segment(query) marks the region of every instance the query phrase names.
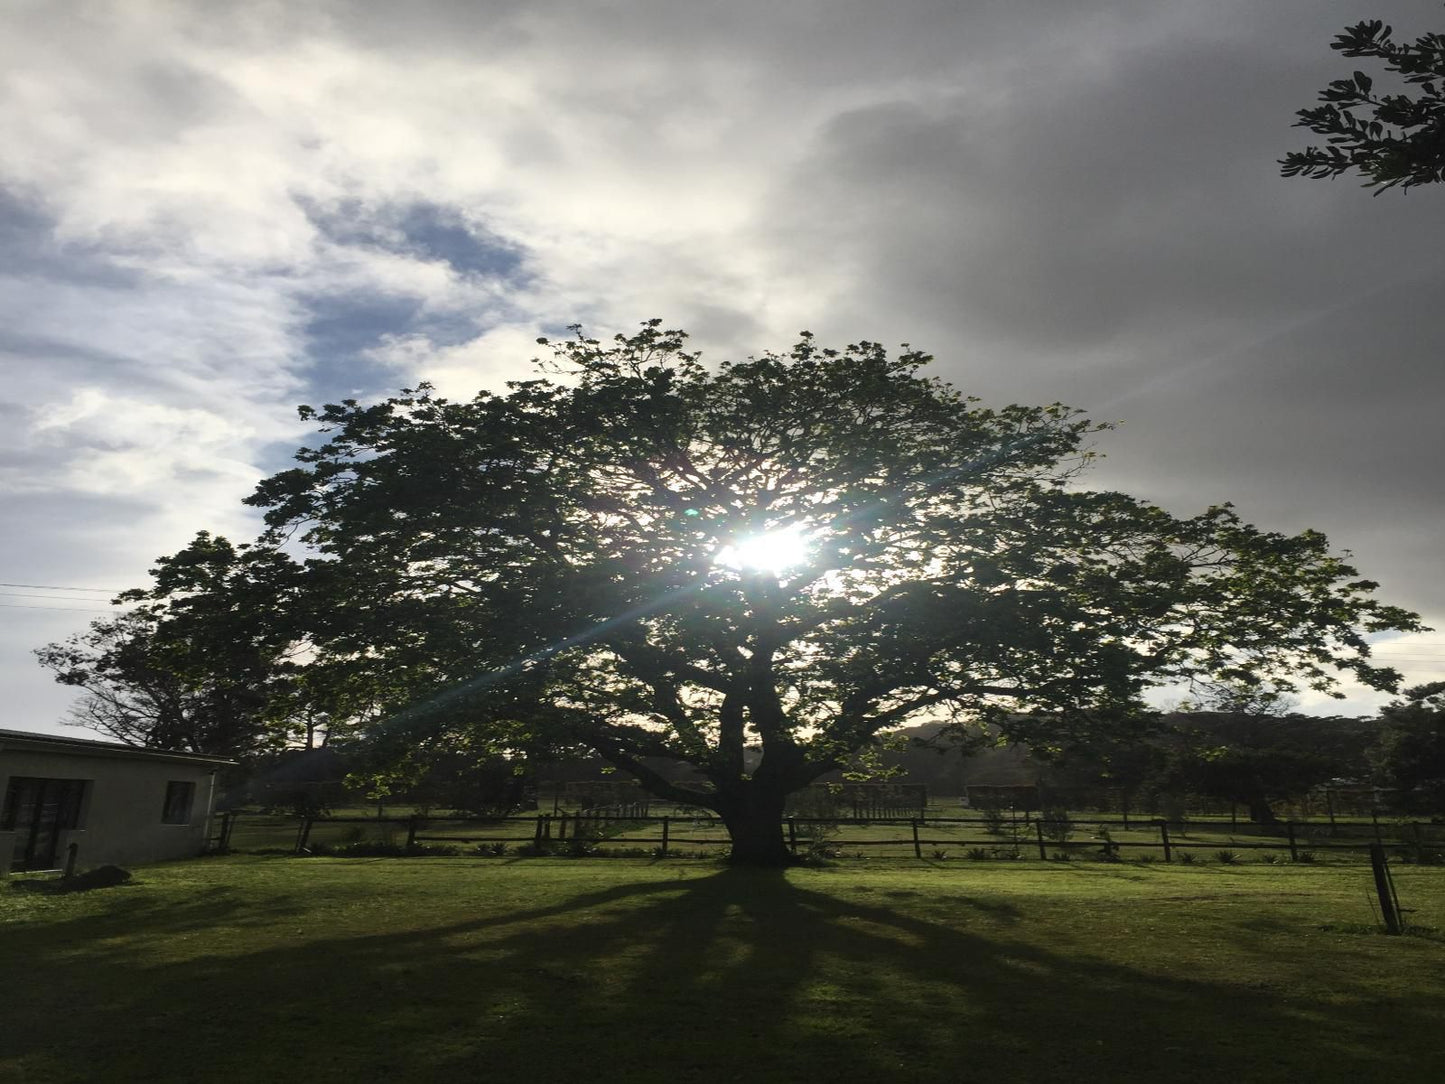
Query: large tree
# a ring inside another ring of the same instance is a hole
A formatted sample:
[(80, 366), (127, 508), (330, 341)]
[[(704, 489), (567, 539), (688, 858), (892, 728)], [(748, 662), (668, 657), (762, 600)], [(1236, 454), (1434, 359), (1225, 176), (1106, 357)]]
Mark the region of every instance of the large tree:
[(1445, 34), (1426, 34), (1412, 43), (1394, 42), (1391, 27), (1378, 20), (1360, 22), (1338, 35), (1330, 47), (1351, 58), (1367, 57), (1376, 60), (1416, 94), (1376, 92), (1373, 79), (1361, 70), (1353, 72), (1351, 78), (1332, 81), (1318, 96), (1323, 105), (1298, 111), (1296, 125), (1327, 137), (1325, 147), (1311, 146), (1280, 159), (1282, 176), (1330, 179), (1352, 172), (1365, 178), (1365, 187), (1376, 187), (1376, 194), (1394, 186), (1403, 188), (1445, 181)]
[[(1333, 689), (1338, 670), (1380, 689), (1398, 677), (1370, 664), (1363, 632), (1417, 626), (1412, 614), (1374, 602), (1365, 582), (1314, 531), (1292, 536), (1255, 530), (1224, 505), (1185, 519), (1127, 495), (1076, 488), (1096, 426), (1062, 405), (989, 408), (922, 374), (929, 357), (865, 342), (831, 351), (806, 336), (790, 352), (707, 368), (676, 333), (651, 320), (636, 335), (558, 342), (538, 378), (456, 403), (421, 388), (381, 403), (302, 408), (328, 439), (298, 453), (299, 465), (262, 483), (250, 502), (267, 510), (268, 546), (306, 546), (307, 637), (315, 664), (329, 670), (337, 710), (360, 717), (374, 747), (392, 758), (431, 744), (495, 749), (548, 743), (592, 750), (662, 797), (716, 810), (730, 831), (736, 861), (786, 862), (780, 825), (786, 794), (839, 767), (883, 732), (917, 720), (989, 721), (1011, 737), (1061, 745), (1131, 717), (1147, 687), (1203, 674)], [(692, 774), (657, 770), (672, 761)]]

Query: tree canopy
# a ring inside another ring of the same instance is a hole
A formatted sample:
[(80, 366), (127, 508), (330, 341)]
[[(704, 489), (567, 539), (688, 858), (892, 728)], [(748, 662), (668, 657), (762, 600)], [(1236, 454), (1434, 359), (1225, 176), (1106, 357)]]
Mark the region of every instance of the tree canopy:
[(54, 672), (57, 681), (86, 692), (72, 713), (72, 721), (131, 744), (245, 758), (303, 739), (310, 745), (317, 720), (304, 701), (305, 675), (290, 655), (303, 635), (286, 618), (295, 592), (285, 582), (301, 571), (285, 554), (268, 547), (237, 546), (202, 532), (181, 552), (159, 560), (151, 589), (124, 592), (116, 601), (137, 607), (114, 618), (93, 622), (86, 632), (37, 650), (40, 663)]
[(147, 599), (177, 622), (212, 622), (201, 642), (234, 636), (288, 661), (278, 719), (302, 702), (352, 724), (383, 766), (423, 751), (587, 750), (632, 774), (657, 796), (716, 811), (732, 833), (734, 859), (761, 864), (787, 860), (780, 826), (785, 798), (904, 724), (938, 720), (1055, 748), (1129, 729), (1150, 686), (1207, 678), (1269, 688), (1334, 690), (1341, 672), (1377, 688), (1393, 688), (1398, 675), (1370, 663), (1366, 632), (1419, 627), (1413, 615), (1372, 599), (1373, 588), (1313, 530), (1290, 536), (1249, 527), (1226, 504), (1183, 518), (1121, 493), (1083, 490), (1077, 482), (1101, 427), (1062, 405), (987, 407), (924, 373), (931, 358), (906, 346), (897, 355), (872, 342), (825, 350), (807, 334), (788, 352), (706, 367), (682, 334), (652, 321), (607, 343), (582, 336), (551, 344), (534, 378), (458, 403), (422, 387), (370, 406), (353, 401), (302, 410), (326, 438), (259, 487), (249, 503), (266, 510), (267, 534), (221, 563), (225, 576), (197, 579), (193, 558), (166, 560)]
[[(807, 335), (789, 351), (709, 368), (685, 348), (685, 335), (650, 320), (636, 335), (557, 342), (535, 378), (455, 403), (421, 387), (373, 406), (350, 401), (302, 411), (327, 437), (250, 497), (270, 525), (259, 550), (304, 549), (304, 570), (286, 620), (303, 625), (308, 656), (335, 714), (353, 719), (391, 759), (434, 742), (479, 750), (555, 745), (594, 751), (663, 797), (718, 811), (742, 861), (784, 861), (779, 823), (786, 794), (837, 768), (887, 730), (918, 719), (989, 720), (1007, 736), (1060, 744), (1132, 716), (1149, 686), (1200, 677), (1331, 690), (1341, 670), (1376, 688), (1392, 687), (1398, 676), (1369, 662), (1364, 632), (1416, 627), (1414, 616), (1371, 599), (1372, 588), (1314, 531), (1291, 536), (1253, 529), (1226, 504), (1184, 519), (1122, 493), (1085, 491), (1075, 484), (1099, 427), (1062, 405), (986, 407), (922, 372), (931, 358), (907, 347), (895, 356), (874, 342), (823, 350)], [(691, 774), (658, 770), (671, 761)]]
[(1177, 731), (1162, 781), (1168, 789), (1219, 798), (1245, 805), (1252, 821), (1267, 823), (1275, 821), (1272, 802), (1303, 799), (1312, 789), (1359, 771), (1377, 724), (1370, 720), (1242, 713), (1201, 712), (1180, 714), (1169, 719)]
[(1412, 43), (1397, 43), (1392, 39), (1393, 28), (1378, 20), (1360, 22), (1338, 35), (1330, 47), (1351, 58), (1366, 57), (1378, 60), (1417, 94), (1376, 92), (1373, 79), (1362, 71), (1353, 72), (1351, 78), (1332, 81), (1318, 96), (1323, 105), (1298, 111), (1296, 125), (1327, 137), (1326, 147), (1310, 146), (1280, 159), (1282, 176), (1330, 179), (1353, 171), (1365, 178), (1365, 187), (1376, 187), (1376, 194), (1394, 186), (1403, 188), (1445, 181), (1445, 34), (1426, 34)]
[(1391, 704), (1382, 711), (1383, 726), (1375, 755), (1382, 782), (1399, 790), (1394, 800), (1403, 809), (1434, 814), (1445, 812), (1445, 682), (1435, 682), (1406, 689), (1402, 699)]

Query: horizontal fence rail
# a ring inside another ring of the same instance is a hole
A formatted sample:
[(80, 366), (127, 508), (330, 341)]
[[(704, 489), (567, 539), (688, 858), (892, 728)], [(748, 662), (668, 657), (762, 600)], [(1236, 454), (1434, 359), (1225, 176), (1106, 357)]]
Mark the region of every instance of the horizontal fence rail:
[[(1110, 859), (1158, 854), (1166, 861), (1194, 861), (1198, 852), (1266, 851), (1305, 862), (1322, 852), (1365, 854), (1373, 844), (1420, 862), (1445, 861), (1445, 825), (1420, 822), (1285, 822), (1237, 825), (1210, 820), (1066, 819), (1026, 814), (1019, 816), (876, 818), (788, 817), (780, 825), (791, 852), (834, 854), (851, 849), (859, 853), (890, 848), (904, 856), (941, 858), (967, 847), (966, 857), (1014, 857), (1063, 858), (1090, 853)], [(724, 849), (731, 843), (720, 819), (694, 812), (675, 815), (641, 816), (583, 811), (500, 817), (432, 816), (303, 816), (231, 811), (219, 814), (210, 840), (215, 849), (304, 853), (347, 853), (370, 849), (402, 853), (471, 845), (477, 854), (523, 853), (645, 846), (662, 858), (686, 848)]]

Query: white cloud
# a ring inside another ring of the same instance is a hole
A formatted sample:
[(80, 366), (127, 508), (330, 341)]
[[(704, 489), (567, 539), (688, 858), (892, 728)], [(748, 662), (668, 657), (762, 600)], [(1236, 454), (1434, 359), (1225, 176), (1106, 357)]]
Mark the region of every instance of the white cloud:
[(51, 485), (81, 493), (145, 497), (172, 489), (179, 480), (193, 477), (197, 486), (208, 487), (229, 481), (253, 484), (260, 479), (257, 470), (241, 458), (258, 435), (252, 424), (213, 410), (171, 407), (138, 398), (117, 395), (95, 386), (76, 389), (69, 402), (36, 407), (32, 432), (42, 445), (72, 449), (72, 456)]
[[(1272, 160), (1300, 140), (1287, 123), (1339, 66), (1327, 43), (1347, 16), (1304, 3), (1203, 5), (1126, 0), (1102, 5), (810, 4), (184, 4), (130, 1), (79, 5), (13, 4), (0, 17), (0, 185), (16, 195), (28, 249), (0, 273), (0, 350), (9, 378), (0, 403), (0, 478), (17, 492), (74, 496), (70, 521), (36, 520), (36, 545), (5, 554), (45, 569), (44, 532), (103, 539), (122, 583), (199, 527), (246, 528), (233, 501), (301, 435), (291, 407), (299, 399), (380, 392), (428, 378), (454, 398), (523, 374), (537, 334), (577, 321), (604, 335), (655, 315), (689, 328), (712, 357), (783, 346), (805, 326), (828, 338), (910, 341), (939, 355), (942, 373), (989, 397), (1073, 400), (1130, 424), (1111, 441), (1104, 474), (1186, 507), (1242, 492), (1253, 518), (1327, 527), (1406, 605), (1445, 607), (1424, 538), (1439, 537), (1439, 501), (1409, 499), (1435, 480), (1440, 330), (1421, 315), (1444, 282), (1430, 266), (1443, 215), (1428, 192), (1406, 201), (1278, 180)], [(431, 206), (517, 250), (515, 265), (490, 275), (454, 265), (405, 234), (403, 210)], [(1438, 7), (1406, 3), (1395, 22), (1430, 28)], [(122, 528), (100, 497), (136, 500)]]

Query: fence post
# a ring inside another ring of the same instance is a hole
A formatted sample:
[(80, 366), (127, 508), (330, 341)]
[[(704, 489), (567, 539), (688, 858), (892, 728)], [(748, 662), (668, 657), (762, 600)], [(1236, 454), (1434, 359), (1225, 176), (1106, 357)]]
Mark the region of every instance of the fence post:
[(668, 816), (662, 816), (662, 832), (661, 857), (667, 857), (669, 844), (669, 826), (670, 820)]
[(309, 833), (311, 829), (311, 818), (308, 816), (303, 816), (301, 822), (295, 847), (295, 854), (299, 855), (305, 852), (309, 838)]
[(1288, 845), (1292, 863), (1298, 861), (1298, 852), (1294, 824), (1287, 821), (1285, 826), (1287, 831)]
[(798, 846), (798, 842), (795, 816), (787, 819), (788, 828), (789, 844), (792, 854), (796, 857)]
[(557, 839), (560, 843), (566, 839), (568, 815), (564, 813), (559, 816), (558, 825)]
[(536, 848), (540, 849), (543, 838), (544, 819), (548, 816), (544, 814), (539, 814), (534, 823), (534, 838), (533, 843)]
[(919, 820), (912, 817), (911, 822), (913, 845), (915, 853), (915, 857), (921, 859), (922, 856), (921, 845), (919, 837)]
[(1046, 860), (1047, 856), (1043, 824), (1042, 819), (1035, 822), (1037, 833), (1039, 856), (1041, 860)]
[(1168, 829), (1167, 820), (1160, 820), (1158, 823), (1160, 831), (1165, 863), (1172, 862), (1172, 852)]
[(1376, 891), (1380, 904), (1387, 933), (1396, 935), (1402, 933), (1402, 929), (1393, 892), (1384, 849), (1382, 844), (1377, 842), (1370, 845), (1370, 855)]
[(1424, 840), (1423, 839), (1421, 825), (1419, 822), (1412, 822), (1411, 826), (1412, 828), (1416, 858), (1417, 863), (1423, 864), (1425, 860)]

